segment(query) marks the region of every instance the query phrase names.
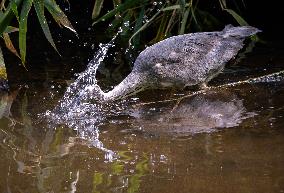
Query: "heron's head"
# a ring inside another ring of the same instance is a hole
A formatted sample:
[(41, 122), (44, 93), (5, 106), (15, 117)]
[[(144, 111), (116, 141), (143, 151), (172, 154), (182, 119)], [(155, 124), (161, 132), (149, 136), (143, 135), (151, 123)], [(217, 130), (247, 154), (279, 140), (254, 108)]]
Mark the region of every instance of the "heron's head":
[(153, 88), (155, 84), (149, 73), (150, 72), (142, 72), (132, 71), (123, 81), (116, 86), (110, 91), (106, 93), (104, 93), (104, 99), (107, 101), (112, 101), (125, 98), (129, 96), (131, 96), (141, 91), (145, 90), (149, 88)]

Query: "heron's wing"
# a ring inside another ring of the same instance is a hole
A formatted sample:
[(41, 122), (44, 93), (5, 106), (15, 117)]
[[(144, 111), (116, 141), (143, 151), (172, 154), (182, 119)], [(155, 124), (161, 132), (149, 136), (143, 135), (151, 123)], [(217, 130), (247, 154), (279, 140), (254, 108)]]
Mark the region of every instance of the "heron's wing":
[(209, 35), (203, 33), (202, 36), (198, 32), (197, 34), (193, 34), (190, 36), (186, 36), (182, 37), (182, 36), (176, 40), (177, 46), (170, 52), (169, 56), (169, 60), (173, 62), (174, 63), (178, 63), (196, 66), (200, 66), (198, 64), (202, 63), (204, 59), (208, 54), (209, 53), (213, 51), (221, 37)]
[[(208, 65), (204, 68), (218, 67), (220, 60), (222, 64), (237, 53), (237, 52), (242, 46), (239, 41), (232, 38), (224, 38), (220, 32), (203, 32), (201, 33), (195, 33), (176, 36), (167, 39), (157, 43), (147, 48), (142, 52), (140, 54), (137, 59), (139, 67), (145, 67), (146, 69), (159, 63), (169, 66), (174, 65), (180, 65), (180, 67), (184, 67), (196, 69), (202, 69), (202, 65)], [(233, 44), (236, 44), (235, 48)], [(223, 55), (226, 54), (226, 57)]]
[(197, 33), (181, 35), (172, 37), (157, 43), (147, 48), (141, 52), (137, 59), (140, 64), (155, 65), (155, 64), (160, 63), (165, 65), (178, 64), (196, 65), (197, 64), (206, 57), (207, 54), (213, 50), (216, 45), (216, 43), (221, 38), (217, 32), (204, 32), (202, 33)]

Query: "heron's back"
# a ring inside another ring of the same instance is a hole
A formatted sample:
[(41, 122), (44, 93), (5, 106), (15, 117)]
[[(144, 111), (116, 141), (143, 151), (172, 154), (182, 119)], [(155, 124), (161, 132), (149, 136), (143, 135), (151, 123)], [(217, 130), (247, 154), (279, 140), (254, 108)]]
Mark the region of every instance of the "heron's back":
[(248, 26), (238, 27), (234, 27), (228, 24), (223, 31), (217, 32), (206, 32), (196, 33), (174, 36), (157, 43), (145, 49), (138, 57), (134, 65), (134, 71), (147, 71), (157, 64), (162, 64), (164, 72), (161, 73), (165, 78), (180, 82), (186, 85), (193, 85), (206, 80), (213, 73), (223, 67), (228, 61), (234, 57), (243, 46), (243, 42), (245, 38), (260, 31), (256, 28)]

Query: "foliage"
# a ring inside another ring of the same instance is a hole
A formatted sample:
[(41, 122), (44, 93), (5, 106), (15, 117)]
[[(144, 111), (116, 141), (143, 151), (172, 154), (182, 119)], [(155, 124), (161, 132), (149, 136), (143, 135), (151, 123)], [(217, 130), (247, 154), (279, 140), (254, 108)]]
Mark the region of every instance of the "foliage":
[(5, 64), (4, 59), (2, 53), (1, 46), (0, 48), (0, 81), (7, 80), (7, 76)]
[[(100, 22), (108, 20), (112, 29), (117, 31), (118, 28), (122, 28), (124, 34), (129, 34), (129, 44), (136, 46), (140, 43), (140, 32), (144, 30), (149, 30), (144, 34), (148, 34), (149, 31), (156, 34), (151, 43), (154, 43), (159, 41), (174, 34), (183, 34), (186, 32), (207, 30), (221, 23), (212, 14), (207, 11), (201, 9), (199, 0), (170, 0), (166, 1), (144, 0), (135, 0), (113, 1), (113, 9), (100, 17), (103, 8), (104, 0), (96, 0), (93, 10), (92, 18), (95, 20), (93, 24), (94, 25)], [(244, 19), (232, 9), (228, 8), (226, 0), (220, 0), (215, 2), (216, 6), (221, 8), (219, 9), (225, 11), (234, 18), (237, 23), (241, 25), (248, 25)], [(240, 4), (244, 5), (243, 0)], [(235, 2), (235, 6), (239, 3)]]
[[(25, 64), (26, 56), (26, 34), (28, 30), (27, 27), (27, 23), (30, 11), (33, 6), (35, 9), (38, 20), (46, 38), (56, 51), (58, 52), (49, 29), (49, 27), (44, 13), (45, 9), (51, 14), (54, 19), (59, 25), (59, 26), (63, 26), (67, 28), (76, 33), (70, 22), (67, 17), (57, 4), (55, 0), (12, 0), (6, 1), (8, 0), (2, 0), (0, 6), (0, 34), (4, 40), (7, 48), (18, 57), (20, 57), (23, 65)], [(9, 36), (9, 33), (15, 32), (18, 31), (19, 33), (18, 37), (19, 41), (19, 45), (20, 55), (19, 55), (12, 42)], [(14, 18), (16, 18), (18, 25), (17, 27), (12, 27), (11, 25)]]
[[(110, 1), (100, 0), (96, 0), (93, 7), (92, 18), (94, 21), (93, 26), (100, 22), (108, 22), (109, 25), (108, 32), (115, 32), (121, 29), (121, 35), (126, 38), (133, 47), (138, 47), (141, 43), (141, 32), (145, 30), (144, 36), (148, 36), (154, 34), (146, 43), (154, 43), (159, 41), (172, 35), (187, 33), (193, 31), (201, 31), (214, 29), (215, 26), (220, 24), (219, 20), (201, 6), (203, 4), (197, 0), (169, 0), (165, 1), (145, 0), (113, 0), (111, 5), (107, 4)], [(28, 29), (27, 24), (29, 16), (30, 10), (34, 7), (39, 23), (47, 40), (58, 53), (59, 53), (53, 40), (45, 15), (45, 10), (47, 10), (58, 24), (67, 28), (76, 33), (67, 17), (57, 4), (56, 0), (0, 0), (0, 35), (3, 39), (7, 48), (19, 58), (24, 66), (26, 59), (26, 36)], [(211, 2), (215, 3), (219, 10), (224, 11), (233, 18), (239, 25), (247, 25), (247, 22), (234, 10), (227, 7), (235, 6), (236, 10), (239, 10), (237, 5), (244, 5), (243, 0), (238, 0), (230, 1), (230, 6), (228, 6), (226, 0), (216, 0)], [(8, 34), (13, 32), (18, 32), (18, 41), (19, 55)], [(12, 27), (12, 23), (16, 23), (14, 27)], [(108, 6), (105, 10), (104, 5)]]

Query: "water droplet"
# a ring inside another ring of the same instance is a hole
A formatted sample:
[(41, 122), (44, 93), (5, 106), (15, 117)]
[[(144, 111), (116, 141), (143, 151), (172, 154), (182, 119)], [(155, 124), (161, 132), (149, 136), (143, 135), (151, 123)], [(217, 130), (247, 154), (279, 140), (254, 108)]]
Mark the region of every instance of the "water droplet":
[(129, 27), (129, 21), (126, 21), (125, 23), (124, 21), (124, 25), (125, 27)]

